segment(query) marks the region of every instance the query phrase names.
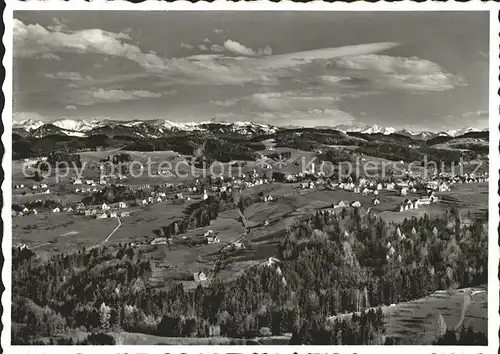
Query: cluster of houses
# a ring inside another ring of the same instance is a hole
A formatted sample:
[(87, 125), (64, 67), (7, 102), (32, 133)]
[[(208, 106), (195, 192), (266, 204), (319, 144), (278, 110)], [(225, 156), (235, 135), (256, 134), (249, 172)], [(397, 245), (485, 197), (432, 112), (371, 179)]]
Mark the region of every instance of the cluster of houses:
[(49, 194), (51, 193), (49, 187), (48, 189), (48, 185), (44, 183), (40, 184), (35, 184), (29, 187), (24, 185), (25, 184), (16, 184), (14, 187), (14, 189), (23, 189), (28, 188), (32, 190), (35, 194), (35, 192), (45, 194)]
[(39, 212), (35, 209), (29, 209), (26, 207), (24, 207), (22, 211), (18, 211), (12, 210), (12, 217), (20, 217), (28, 215), (37, 215), (38, 213)]
[(332, 207), (329, 209), (327, 209), (324, 211), (332, 213), (337, 209), (350, 207), (355, 208), (359, 208), (362, 206), (360, 202), (358, 201), (354, 201), (350, 202), (346, 201), (340, 201), (336, 203), (332, 203)]
[(423, 205), (427, 205), (433, 203), (439, 202), (439, 197), (434, 194), (434, 191), (429, 191), (428, 195), (424, 196), (420, 196), (419, 198), (413, 199), (405, 199), (399, 206), (399, 211), (401, 212), (419, 208), (419, 206)]
[[(77, 177), (70, 180), (73, 185), (86, 185), (90, 187), (96, 187), (100, 185), (103, 186), (108, 184), (108, 182), (115, 183), (118, 181), (124, 181), (128, 178), (124, 175), (107, 175), (101, 174), (98, 181), (91, 178), (89, 179), (82, 179)], [(75, 190), (76, 194), (80, 191), (84, 191), (86, 187), (82, 187)], [(89, 192), (91, 190), (87, 188)]]
[[(209, 244), (213, 244), (220, 243), (220, 239), (216, 236), (213, 230), (207, 230), (203, 235), (202, 237), (205, 242)], [(152, 245), (162, 245), (171, 244), (173, 240), (172, 237), (167, 237), (163, 236), (161, 237), (157, 237), (153, 239), (150, 243)]]

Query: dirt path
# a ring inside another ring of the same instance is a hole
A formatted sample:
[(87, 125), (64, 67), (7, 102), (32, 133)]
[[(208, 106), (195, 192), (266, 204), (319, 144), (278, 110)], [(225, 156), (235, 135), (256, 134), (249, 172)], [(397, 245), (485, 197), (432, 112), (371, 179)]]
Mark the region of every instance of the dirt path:
[(111, 237), (121, 226), (122, 225), (121, 221), (119, 217), (116, 217), (117, 221), (118, 219), (118, 224), (116, 228), (113, 230), (111, 232), (106, 238), (100, 245), (101, 246), (105, 244)]

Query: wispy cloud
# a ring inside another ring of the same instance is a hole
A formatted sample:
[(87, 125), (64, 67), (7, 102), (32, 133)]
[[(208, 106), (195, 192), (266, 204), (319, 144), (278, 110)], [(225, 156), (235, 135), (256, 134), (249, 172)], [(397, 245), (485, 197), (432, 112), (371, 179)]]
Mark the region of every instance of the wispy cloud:
[(452, 89), (457, 86), (466, 84), (465, 80), (460, 76), (449, 73), (436, 63), (415, 57), (408, 58), (404, 57), (395, 57), (384, 55), (369, 54), (350, 57), (340, 58), (335, 61), (335, 65), (340, 68), (345, 69), (352, 70), (371, 79), (376, 84), (381, 87), (403, 89), (412, 91), (444, 91)]
[(164, 95), (145, 90), (117, 90), (113, 89), (109, 90), (99, 89), (95, 90), (78, 91), (71, 93), (70, 97), (65, 101), (70, 102), (74, 105), (87, 106), (102, 103), (118, 102), (123, 101), (154, 98), (159, 98)]
[(441, 118), (442, 121), (446, 122), (447, 125), (442, 125), (444, 129), (448, 127), (446, 126), (451, 124), (453, 126), (468, 127), (485, 128), (489, 126), (489, 112), (486, 110), (477, 110), (463, 113), (458, 115), (447, 115)]
[(60, 61), (61, 59), (61, 57), (53, 53), (44, 53), (40, 55), (37, 58), (49, 60), (53, 60)]
[(80, 73), (76, 72), (59, 72), (55, 73), (48, 73), (44, 74), (45, 77), (53, 79), (58, 79), (74, 81), (88, 80), (92, 80), (93, 79), (89, 76), (83, 77)]
[(77, 110), (78, 108), (76, 106), (72, 105), (66, 105), (65, 108), (67, 110)]

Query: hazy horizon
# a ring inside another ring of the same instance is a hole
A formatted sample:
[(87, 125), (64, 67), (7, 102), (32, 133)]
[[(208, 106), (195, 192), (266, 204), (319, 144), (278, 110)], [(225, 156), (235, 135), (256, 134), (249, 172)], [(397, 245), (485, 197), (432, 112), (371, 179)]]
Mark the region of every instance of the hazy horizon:
[(489, 19), (488, 12), (237, 12), (157, 12), (107, 11), (90, 13), (81, 11), (17, 11), (14, 15), (14, 121), (33, 119), (49, 122), (62, 118), (94, 120), (135, 120), (163, 119), (177, 122), (226, 121), (250, 121), (278, 126), (297, 125), (303, 126), (376, 125), (402, 129), (439, 131), (469, 127), (482, 129), (488, 127)]

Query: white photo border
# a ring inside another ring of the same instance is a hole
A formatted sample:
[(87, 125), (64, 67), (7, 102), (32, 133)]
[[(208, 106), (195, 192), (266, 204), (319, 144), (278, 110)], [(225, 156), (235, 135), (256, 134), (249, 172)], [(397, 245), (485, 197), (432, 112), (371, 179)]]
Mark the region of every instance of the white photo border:
[[(500, 161), (499, 148), (499, 114), (500, 100), (498, 95), (500, 74), (499, 46), (500, 40), (499, 12), (500, 4), (492, 2), (483, 3), (478, 1), (465, 3), (449, 2), (431, 2), (419, 3), (408, 1), (393, 3), (382, 2), (374, 3), (359, 2), (353, 3), (328, 3), (317, 1), (306, 3), (281, 2), (277, 3), (262, 1), (242, 2), (216, 1), (212, 3), (179, 1), (172, 3), (149, 1), (136, 4), (124, 1), (112, 1), (96, 0), (91, 2), (75, 1), (66, 2), (53, 0), (39, 1), (32, 0), (26, 2), (8, 1), (3, 14), (4, 28), (3, 42), (5, 53), (2, 62), (6, 73), (2, 89), (5, 99), (2, 116), (4, 131), (1, 139), (5, 150), (2, 163), (5, 178), (2, 185), (3, 202), (2, 217), (4, 229), (2, 244), (4, 263), (2, 270), (2, 281), (5, 289), (2, 295), (2, 322), (1, 345), (4, 351), (8, 353), (90, 353), (131, 352), (168, 353), (276, 353), (280, 352), (299, 353), (402, 353), (497, 353), (499, 348), (499, 281), (498, 277), (499, 259), (498, 229), (499, 225), (499, 199), (498, 188)], [(74, 11), (99, 10), (141, 11), (147, 10), (200, 11), (219, 11), (223, 10), (240, 11), (424, 11), (488, 11), (490, 15), (489, 129), (490, 133), (489, 207), (488, 278), (488, 347), (424, 346), (261, 346), (257, 348), (249, 346), (214, 346), (210, 345), (174, 346), (148, 345), (144, 346), (123, 345), (96, 349), (90, 346), (11, 346), (11, 275), (12, 221), (11, 217), (12, 195), (12, 122), (13, 12), (17, 10), (70, 10)]]

